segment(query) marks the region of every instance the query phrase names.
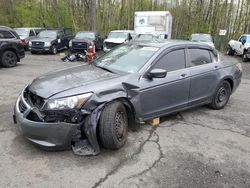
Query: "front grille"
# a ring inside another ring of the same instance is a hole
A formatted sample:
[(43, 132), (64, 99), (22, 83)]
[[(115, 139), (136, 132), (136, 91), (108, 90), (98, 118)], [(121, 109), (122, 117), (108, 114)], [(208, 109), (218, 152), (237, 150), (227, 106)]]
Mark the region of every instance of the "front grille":
[(39, 48), (45, 47), (44, 46), (44, 42), (36, 41), (38, 42), (33, 41), (35, 42), (32, 42), (32, 47)]
[(19, 109), (21, 113), (24, 113), (27, 109), (27, 108), (23, 102), (22, 99), (19, 101)]
[(86, 42), (72, 42), (72, 48), (76, 50), (87, 50), (88, 48), (88, 43)]
[(29, 91), (27, 97), (30, 104), (31, 105), (37, 107), (39, 109), (41, 109), (44, 104), (44, 102), (45, 102), (43, 98)]
[(121, 44), (113, 43), (107, 42), (105, 43), (107, 48), (110, 49), (115, 47)]

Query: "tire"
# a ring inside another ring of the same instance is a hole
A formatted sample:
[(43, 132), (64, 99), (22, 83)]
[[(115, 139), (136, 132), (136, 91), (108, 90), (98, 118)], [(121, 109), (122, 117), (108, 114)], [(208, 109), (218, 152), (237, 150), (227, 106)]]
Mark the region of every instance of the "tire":
[(5, 51), (2, 56), (1, 62), (4, 67), (8, 67), (7, 68), (16, 66), (17, 62), (17, 55), (12, 51)]
[(115, 102), (111, 103), (103, 109), (100, 119), (99, 124), (99, 136), (102, 144), (104, 148), (109, 149), (115, 150), (121, 148), (125, 143), (127, 139), (128, 125), (128, 119), (126, 109), (124, 105), (120, 102)]
[(58, 54), (57, 53), (57, 47), (54, 45), (52, 45), (51, 49), (51, 53), (54, 55)]
[(246, 54), (246, 52), (244, 52), (242, 56), (242, 61), (245, 62), (249, 61), (249, 59)]
[(227, 52), (227, 55), (233, 56), (235, 52), (229, 45)]
[(230, 90), (232, 90), (231, 86), (228, 81), (223, 81), (219, 86), (216, 91), (213, 97), (212, 102), (210, 105), (210, 107), (214, 109), (219, 110), (225, 107), (228, 102), (229, 99), (232, 91)]

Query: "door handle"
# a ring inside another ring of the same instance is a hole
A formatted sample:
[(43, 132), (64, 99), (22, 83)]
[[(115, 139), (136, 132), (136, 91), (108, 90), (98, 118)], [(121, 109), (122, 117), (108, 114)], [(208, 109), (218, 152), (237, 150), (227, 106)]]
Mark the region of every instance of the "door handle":
[(214, 66), (215, 71), (216, 70), (219, 69), (219, 66)]
[(180, 75), (180, 79), (184, 78), (188, 75), (184, 73)]

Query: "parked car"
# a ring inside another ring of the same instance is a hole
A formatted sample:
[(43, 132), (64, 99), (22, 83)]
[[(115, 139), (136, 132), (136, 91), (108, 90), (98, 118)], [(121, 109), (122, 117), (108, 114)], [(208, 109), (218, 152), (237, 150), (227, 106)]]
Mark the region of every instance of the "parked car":
[(31, 53), (34, 54), (38, 53), (49, 52), (53, 54), (57, 54), (58, 51), (61, 50), (68, 48), (69, 48), (69, 42), (72, 38), (72, 35), (71, 30), (67, 29), (48, 29), (43, 31), (42, 31), (38, 34), (36, 38), (32, 39), (29, 43)]
[(211, 35), (210, 34), (206, 34), (196, 33), (191, 35), (190, 40), (194, 42), (199, 42), (204, 43), (214, 48), (215, 48), (215, 46)]
[(39, 33), (39, 32), (43, 30), (42, 28), (34, 27), (32, 28), (14, 28), (14, 29), (18, 35), (19, 35), (20, 39), (24, 40), (25, 44), (25, 50), (29, 50), (29, 41), (35, 38)]
[(241, 55), (242, 57), (243, 62), (245, 62), (249, 61), (250, 57), (250, 34), (243, 34), (239, 39), (238, 41), (234, 40), (230, 40), (228, 44), (228, 48), (227, 53), (229, 55), (235, 55), (233, 54)]
[(24, 43), (19, 37), (17, 33), (12, 29), (8, 27), (2, 26), (0, 26), (0, 65), (4, 66), (5, 67), (11, 67), (16, 66), (17, 62), (20, 62), (20, 59), (25, 57), (24, 44)]
[(156, 41), (154, 42), (159, 41), (160, 41), (159, 36), (152, 34), (137, 34), (134, 38), (133, 40), (136, 41)]
[(107, 149), (119, 149), (126, 143), (128, 126), (134, 126), (138, 123), (197, 106), (209, 104), (214, 109), (222, 109), (227, 103), (231, 95), (240, 84), (242, 73), (241, 63), (233, 62), (220, 59), (216, 50), (204, 44), (184, 41), (166, 41), (168, 42), (147, 43), (129, 42), (114, 49), (95, 60), (92, 64), (86, 64), (46, 74), (37, 78), (22, 91), (16, 102), (14, 113), (14, 118), (20, 125), (24, 136), (33, 143), (43, 148), (63, 149), (70, 148), (72, 144), (74, 151), (84, 155), (94, 155), (100, 152), (99, 141)]
[(116, 31), (111, 31), (108, 36), (106, 40), (105, 38), (103, 45), (103, 49), (105, 52), (109, 51), (114, 47), (129, 41), (133, 39), (132, 35), (133, 36), (135, 36), (134, 31), (128, 30), (114, 30)]
[(73, 52), (80, 52), (84, 53), (89, 47), (93, 42), (96, 48), (96, 49), (100, 49), (100, 51), (103, 47), (103, 40), (104, 40), (100, 35), (95, 32), (88, 32), (80, 31), (75, 35), (74, 39), (72, 39), (69, 43), (70, 51)]

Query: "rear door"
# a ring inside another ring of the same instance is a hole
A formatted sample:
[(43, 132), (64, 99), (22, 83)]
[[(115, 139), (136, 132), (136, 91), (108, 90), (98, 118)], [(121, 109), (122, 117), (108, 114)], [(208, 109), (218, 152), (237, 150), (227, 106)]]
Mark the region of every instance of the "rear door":
[(189, 59), (188, 63), (189, 63), (190, 76), (191, 76), (190, 84), (190, 88), (189, 105), (194, 105), (202, 103), (206, 103), (211, 97), (213, 94), (218, 83), (218, 74), (217, 70), (220, 68), (220, 64), (218, 63), (216, 58), (214, 58), (214, 52), (209, 50), (209, 49), (204, 48), (190, 47), (188, 49)]
[(147, 119), (158, 116), (161, 116), (178, 109), (186, 107), (188, 102), (190, 82), (189, 74), (190, 74), (188, 69), (186, 69), (186, 56), (185, 47), (181, 47), (179, 48), (175, 48), (168, 51), (162, 55), (150, 69), (158, 68), (167, 70), (167, 76), (164, 78), (153, 78), (152, 80), (145, 77), (140, 80), (140, 86), (141, 90), (140, 93), (141, 115), (143, 119)]

